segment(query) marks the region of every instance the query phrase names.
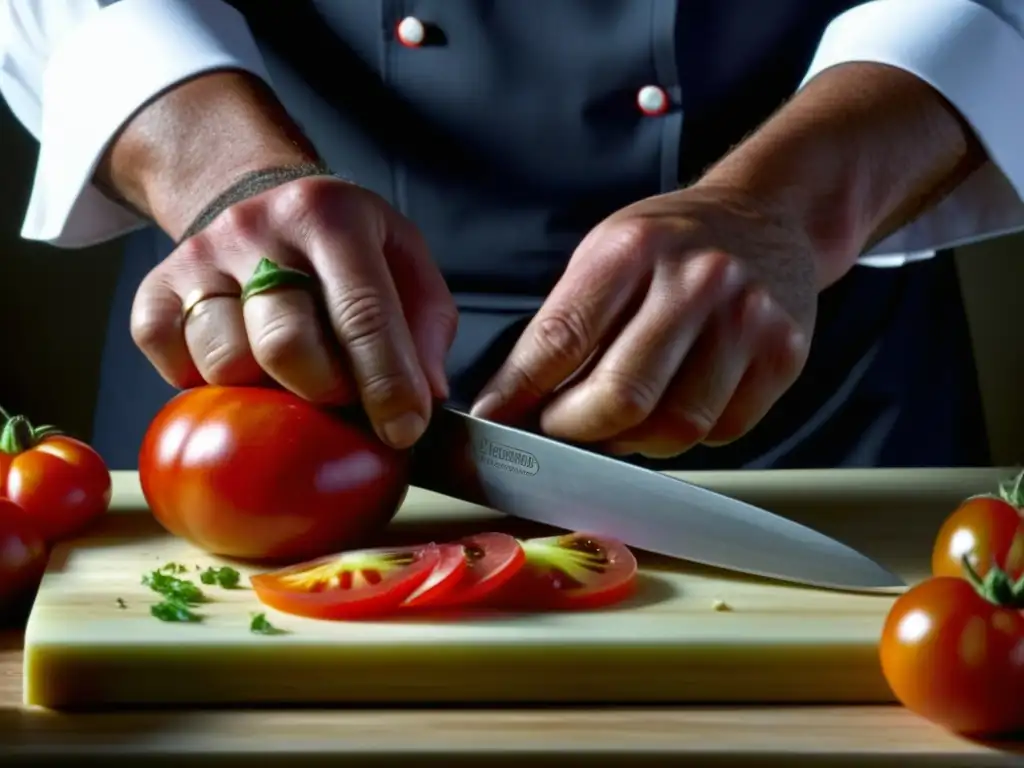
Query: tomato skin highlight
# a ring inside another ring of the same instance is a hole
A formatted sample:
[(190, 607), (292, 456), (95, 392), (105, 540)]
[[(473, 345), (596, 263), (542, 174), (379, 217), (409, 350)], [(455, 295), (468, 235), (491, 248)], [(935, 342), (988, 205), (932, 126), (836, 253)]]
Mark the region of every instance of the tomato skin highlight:
[(611, 606), (633, 595), (636, 586), (638, 565), (633, 553), (620, 542), (583, 533), (571, 533), (556, 536), (531, 539), (520, 542), (527, 560), (498, 596), (503, 606), (525, 610), (589, 610)]
[(880, 648), (880, 662), (886, 679), (898, 700), (910, 710), (957, 733), (975, 736), (996, 736), (1024, 729), (1024, 655), (1021, 651), (1024, 634), (1024, 618), (1018, 610), (995, 605), (981, 596), (969, 581), (958, 577), (941, 576), (929, 579), (911, 588), (896, 600), (885, 621)]
[(21, 417), (13, 417), (4, 427), (0, 444), (0, 495), (13, 500), (32, 521), (39, 532), (50, 543), (77, 535), (104, 514), (108, 509), (112, 492), (111, 475), (104, 461), (92, 447), (77, 439), (58, 433), (44, 436), (37, 440), (31, 436), (32, 427)]
[(358, 546), (390, 522), (408, 490), (409, 453), (389, 448), (370, 429), (352, 423), (289, 392), (267, 388), (206, 386), (184, 391), (168, 402), (151, 423), (140, 451), (139, 472), (142, 489), (153, 515), (169, 531), (211, 553), (236, 558), (292, 562), (314, 558)]
[(430, 574), (409, 596), (404, 599), (399, 607), (406, 608), (421, 608), (434, 606), (456, 587), (463, 578), (468, 568), (467, 560), (462, 546), (455, 544), (439, 545), (440, 554), (438, 562)]
[(30, 517), (11, 500), (0, 498), (0, 616), (6, 611), (7, 607), (24, 597), (36, 586), (46, 567), (48, 551), (45, 539)]
[(1017, 508), (1000, 498), (985, 496), (978, 496), (966, 500), (945, 520), (937, 535), (932, 556), (932, 575), (937, 576), (963, 576), (962, 556), (966, 555), (978, 574), (984, 577), (994, 562), (1015, 580), (1024, 574), (1024, 520)]
[[(421, 546), (358, 550), (320, 558), (283, 569), (250, 577), (250, 582), (260, 602), (282, 612), (308, 618), (333, 620), (375, 617), (394, 612), (400, 604), (428, 579), (442, 561), (442, 547), (432, 543)], [(389, 556), (396, 557), (393, 568), (386, 561)]]
[(487, 532), (463, 538), (456, 543), (463, 552), (462, 556), (466, 567), (460, 579), (451, 589), (434, 593), (426, 603), (421, 603), (419, 607), (440, 608), (452, 608), (460, 606), (479, 606), (485, 604), (488, 598), (504, 587), (517, 573), (526, 561), (526, 555), (516, 539), (508, 534), (493, 532)]

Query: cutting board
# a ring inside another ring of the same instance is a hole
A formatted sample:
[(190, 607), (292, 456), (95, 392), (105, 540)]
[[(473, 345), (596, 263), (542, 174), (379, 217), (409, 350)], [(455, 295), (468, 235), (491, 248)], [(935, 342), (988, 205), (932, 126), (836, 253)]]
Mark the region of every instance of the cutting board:
[[(647, 702), (880, 703), (893, 700), (877, 663), (877, 637), (894, 596), (845, 593), (781, 584), (640, 553), (641, 586), (634, 600), (612, 609), (586, 613), (481, 615), (470, 618), (333, 622), (305, 620), (262, 608), (250, 590), (206, 589), (215, 601), (203, 607), (206, 620), (197, 624), (163, 624), (148, 614), (156, 596), (140, 584), (141, 575), (169, 561), (203, 568), (224, 563), (165, 533), (147, 513), (135, 473), (115, 473), (112, 512), (90, 533), (55, 550), (26, 627), (25, 703), (53, 708), (183, 705)], [(832, 535), (866, 553), (913, 583), (927, 573), (931, 544), (941, 521), (965, 495), (992, 489), (1009, 470), (868, 470), (687, 473), (682, 478), (760, 505)], [(489, 510), (413, 488), (386, 536), (394, 541), (437, 540), (481, 530), (504, 530), (520, 536), (548, 533)], [(248, 631), (252, 613), (262, 611), (283, 634), (258, 636)]]

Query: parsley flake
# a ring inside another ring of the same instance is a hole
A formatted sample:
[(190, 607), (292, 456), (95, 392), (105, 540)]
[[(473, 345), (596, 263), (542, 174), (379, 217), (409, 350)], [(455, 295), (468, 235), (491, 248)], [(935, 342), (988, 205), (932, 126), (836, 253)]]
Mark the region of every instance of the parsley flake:
[(236, 570), (225, 565), (224, 567), (216, 568), (209, 567), (200, 573), (200, 580), (203, 584), (210, 585), (217, 585), (225, 589), (232, 589), (237, 587), (240, 581), (240, 573)]
[(156, 618), (165, 622), (172, 622), (193, 623), (202, 621), (202, 617), (191, 610), (189, 606), (181, 602), (174, 599), (167, 599), (150, 606), (150, 613)]
[(250, 626), (250, 631), (256, 634), (271, 635), (284, 634), (284, 630), (279, 629), (271, 624), (264, 613), (253, 614)]

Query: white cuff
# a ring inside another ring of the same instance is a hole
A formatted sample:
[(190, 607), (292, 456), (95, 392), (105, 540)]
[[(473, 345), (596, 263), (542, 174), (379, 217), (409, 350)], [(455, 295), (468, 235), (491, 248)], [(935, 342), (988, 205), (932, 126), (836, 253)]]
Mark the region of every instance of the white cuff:
[[(1011, 18), (1007, 3), (996, 0), (872, 0), (849, 11), (835, 19), (825, 32), (804, 83), (831, 66), (853, 62), (876, 62), (906, 70), (931, 85), (955, 107), (976, 132), (991, 161), (934, 208), (874, 247), (861, 262), (882, 266), (926, 256), (939, 250), (1024, 229), (1024, 101), (1021, 97), (1024, 70), (1024, 13)], [(991, 8), (1002, 7), (1001, 15)]]
[(219, 69), (241, 69), (270, 82), (261, 56), (241, 13), (220, 0), (120, 0), (89, 17), (56, 48), (48, 63), (43, 82), (40, 151), (32, 193), (21, 236), (65, 247), (82, 247), (114, 237), (147, 224), (144, 220), (102, 195), (90, 180), (111, 139), (140, 108), (165, 89), (198, 74)]

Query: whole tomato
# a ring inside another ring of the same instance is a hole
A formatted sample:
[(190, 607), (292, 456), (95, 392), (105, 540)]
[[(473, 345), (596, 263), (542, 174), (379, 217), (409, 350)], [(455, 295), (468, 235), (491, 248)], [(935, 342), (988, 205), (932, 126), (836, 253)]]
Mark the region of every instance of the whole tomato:
[(292, 561), (317, 557), (352, 547), (387, 524), (400, 506), (408, 487), (409, 453), (387, 447), (373, 432), (288, 392), (268, 388), (205, 386), (181, 392), (163, 407), (149, 427), (140, 450), (139, 471), (142, 490), (155, 517), (167, 530), (214, 554), (247, 559)]
[(972, 736), (999, 736), (1024, 729), (1024, 655), (1021, 650), (1024, 628), (1019, 591), (999, 568), (991, 569), (983, 584), (969, 569), (969, 578), (943, 576), (931, 578), (911, 588), (896, 600), (885, 621), (879, 654), (884, 675), (897, 699), (910, 710), (953, 731)]
[(1001, 498), (990, 496), (977, 496), (965, 500), (944, 522), (937, 535), (932, 555), (932, 573), (936, 576), (960, 576), (963, 572), (962, 560), (966, 556), (979, 575), (984, 576), (994, 563), (1016, 579), (1024, 572), (1024, 520), (1017, 508)]
[(0, 617), (5, 618), (8, 609), (12, 604), (16, 604), (36, 586), (46, 565), (47, 551), (45, 540), (22, 509), (9, 500), (0, 498)]
[(86, 443), (62, 434), (50, 425), (35, 427), (23, 416), (9, 416), (0, 409), (0, 496), (7, 497), (21, 507), (48, 542), (66, 538), (79, 532), (107, 511), (111, 497), (111, 476), (108, 468), (98, 453)]

